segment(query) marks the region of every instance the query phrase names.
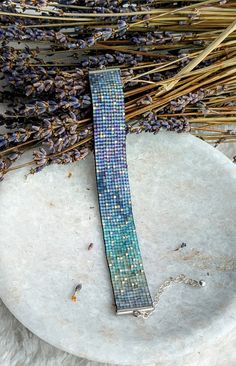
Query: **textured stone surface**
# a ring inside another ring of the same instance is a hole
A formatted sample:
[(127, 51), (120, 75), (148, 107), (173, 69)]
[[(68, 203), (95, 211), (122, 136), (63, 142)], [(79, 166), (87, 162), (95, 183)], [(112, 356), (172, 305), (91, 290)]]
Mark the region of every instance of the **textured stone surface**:
[[(158, 135), (128, 136), (128, 162), (134, 214), (146, 272), (152, 295), (160, 283), (168, 277), (181, 273), (208, 282), (204, 289), (192, 289), (178, 284), (163, 295), (158, 311), (146, 321), (128, 316), (116, 316), (112, 305), (113, 299), (105, 257), (97, 203), (93, 159), (92, 155), (83, 162), (65, 167), (54, 166), (35, 176), (24, 177), (25, 171), (15, 172), (2, 183), (0, 194), (1, 210), (0, 214), (1, 250), (0, 267), (0, 295), (5, 303), (20, 321), (40, 337), (52, 344), (67, 351), (92, 360), (131, 365), (181, 365), (183, 361), (188, 365), (195, 365), (199, 360), (199, 352), (205, 354), (205, 360), (211, 363), (213, 351), (221, 341), (232, 340), (236, 323), (235, 288), (236, 251), (235, 246), (236, 230), (235, 226), (236, 204), (236, 168), (226, 157), (201, 141), (187, 135), (162, 134)], [(70, 296), (74, 286), (80, 281), (83, 285), (78, 303), (71, 303)], [(184, 249), (174, 251), (183, 241), (188, 245)], [(86, 250), (90, 242), (94, 243), (93, 250)], [(73, 174), (69, 179), (68, 172)]]

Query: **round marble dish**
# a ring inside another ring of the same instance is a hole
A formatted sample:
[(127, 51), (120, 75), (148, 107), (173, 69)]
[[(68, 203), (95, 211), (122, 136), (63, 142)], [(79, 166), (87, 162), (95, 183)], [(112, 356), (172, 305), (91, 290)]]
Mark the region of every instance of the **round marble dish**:
[[(35, 176), (25, 177), (27, 170), (20, 170), (10, 175), (2, 182), (0, 193), (0, 254), (0, 296), (12, 312), (23, 324), (40, 337), (57, 347), (82, 357), (98, 361), (127, 365), (182, 365), (184, 355), (193, 355), (211, 347), (236, 327), (236, 271), (236, 224), (236, 170), (234, 165), (223, 155), (205, 143), (189, 135), (178, 135), (170, 133), (161, 133), (156, 136), (149, 134), (129, 136), (127, 142), (128, 163), (134, 215), (147, 277), (153, 296), (162, 281), (169, 277), (182, 273), (193, 278), (205, 280), (207, 284), (205, 288), (195, 289), (182, 285), (175, 285), (163, 295), (157, 311), (146, 321), (129, 315), (115, 316), (111, 286), (104, 251), (96, 191), (93, 155), (74, 165), (50, 167)], [(77, 303), (73, 303), (70, 298), (74, 288), (79, 282), (83, 286)], [(94, 244), (92, 249), (88, 250), (90, 242)], [(181, 243), (185, 243), (186, 247), (180, 248)]]

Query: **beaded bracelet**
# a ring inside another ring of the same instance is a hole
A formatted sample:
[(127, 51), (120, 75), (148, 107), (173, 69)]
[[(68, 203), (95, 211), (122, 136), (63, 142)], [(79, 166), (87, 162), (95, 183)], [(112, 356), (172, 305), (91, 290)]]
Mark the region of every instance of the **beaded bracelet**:
[(153, 310), (153, 304), (143, 266), (141, 254), (137, 237), (133, 215), (128, 175), (128, 169), (126, 157), (126, 133), (124, 100), (123, 87), (119, 69), (90, 71), (89, 76), (93, 107), (94, 140), (96, 175), (97, 185), (100, 213), (104, 239), (106, 256), (110, 272), (117, 314), (123, 314), (134, 313), (134, 311), (149, 311)]

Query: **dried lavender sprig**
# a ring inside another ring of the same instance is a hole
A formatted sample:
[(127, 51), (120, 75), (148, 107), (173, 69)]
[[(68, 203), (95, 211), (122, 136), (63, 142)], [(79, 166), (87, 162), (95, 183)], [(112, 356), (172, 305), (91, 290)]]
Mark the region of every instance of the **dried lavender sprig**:
[(194, 36), (192, 32), (181, 32), (161, 31), (154, 31), (152, 32), (148, 32), (145, 34), (134, 33), (129, 40), (133, 43), (139, 45), (153, 45), (172, 44), (184, 41), (189, 37), (190, 37)]
[(140, 62), (142, 62), (145, 60), (144, 56), (140, 55), (126, 54), (128, 53), (121, 52), (117, 52), (117, 51), (112, 53), (110, 52), (99, 54), (86, 55), (82, 56), (82, 58), (78, 60), (79, 65), (80, 65), (84, 68), (88, 67), (91, 68), (109, 66), (125, 64), (131, 67), (136, 65)]
[(145, 115), (145, 118), (139, 119), (138, 118), (137, 122), (132, 124), (132, 121), (127, 127), (127, 132), (130, 133), (134, 133), (138, 134), (144, 131), (145, 132), (150, 132), (156, 134), (162, 129), (165, 130), (180, 133), (185, 132), (189, 132), (190, 130), (190, 125), (186, 118), (183, 117), (179, 118), (172, 117), (168, 119), (161, 119), (161, 116), (157, 116), (154, 112), (150, 112)]
[(30, 170), (31, 174), (37, 173), (47, 166), (53, 164), (61, 164), (63, 165), (79, 161), (84, 159), (89, 153), (90, 149), (86, 146), (82, 146), (80, 147), (71, 149), (71, 150), (64, 153), (58, 154), (47, 154), (46, 150), (42, 148), (41, 148), (33, 153), (33, 162), (34, 162), (36, 166)]
[(103, 28), (95, 29), (89, 36), (82, 38), (74, 38), (65, 34), (61, 31), (47, 30), (43, 30), (39, 28), (30, 28), (22, 29), (16, 25), (11, 25), (6, 28), (0, 28), (0, 41), (3, 42), (16, 41), (16, 40), (25, 42), (26, 41), (37, 42), (46, 41), (54, 43), (62, 48), (74, 49), (78, 48), (81, 49), (88, 48), (94, 46), (96, 42), (101, 41), (105, 41), (112, 37), (113, 31), (111, 28)]
[(29, 117), (32, 116), (46, 115), (50, 116), (56, 112), (59, 113), (68, 111), (74, 113), (75, 117), (80, 119), (85, 118), (86, 114), (90, 111), (91, 100), (90, 95), (82, 95), (84, 96), (77, 97), (73, 96), (69, 96), (58, 101), (56, 100), (41, 100), (35, 101), (33, 99), (31, 103), (23, 104), (19, 104), (16, 106), (14, 106), (14, 112), (16, 115)]
[(30, 173), (33, 174), (40, 172), (43, 168), (51, 164), (66, 164), (84, 159), (92, 148), (90, 147), (90, 143), (88, 142), (91, 138), (90, 136), (85, 139), (71, 147), (64, 150), (64, 151), (54, 154), (47, 154), (46, 150), (42, 148), (34, 152), (34, 160), (19, 166), (15, 166), (11, 167), (12, 164), (15, 160), (9, 163), (8, 161), (8, 157), (3, 157), (0, 161), (0, 179), (2, 180), (6, 174), (10, 171), (21, 168), (26, 166), (35, 164), (35, 167), (31, 168)]
[(13, 146), (17, 148), (26, 142), (37, 143), (41, 140), (41, 144), (45, 146), (50, 153), (60, 152), (66, 148), (67, 148), (82, 140), (91, 134), (92, 126), (88, 125), (83, 128), (80, 127), (76, 120), (74, 120), (68, 116), (64, 116), (64, 118), (54, 117), (50, 119), (45, 119), (41, 122), (41, 126), (34, 125), (27, 128), (20, 128), (10, 133), (0, 134), (0, 154), (5, 151)]
[(206, 112), (206, 107), (202, 101), (206, 98), (212, 95), (220, 95), (223, 91), (224, 93), (224, 86), (220, 85), (216, 86), (218, 87), (212, 89), (208, 88), (198, 88), (200, 89), (194, 92), (191, 92), (176, 99), (171, 100), (169, 104), (158, 112), (161, 113), (165, 114), (170, 113), (176, 113), (184, 112), (187, 106), (191, 105), (191, 107), (195, 105), (198, 109), (199, 110), (203, 112)]
[(20, 152), (14, 152), (10, 154), (9, 153), (7, 157), (0, 158), (0, 181), (2, 181), (3, 180), (5, 175), (14, 162), (15, 162), (20, 158), (21, 154)]

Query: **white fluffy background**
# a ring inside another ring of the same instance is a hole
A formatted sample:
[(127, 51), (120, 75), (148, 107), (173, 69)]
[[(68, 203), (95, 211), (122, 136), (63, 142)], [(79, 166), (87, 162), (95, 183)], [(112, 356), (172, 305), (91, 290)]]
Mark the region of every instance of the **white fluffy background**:
[[(41, 340), (26, 329), (23, 325), (19, 323), (0, 300), (0, 366), (84, 366), (105, 366), (105, 364), (96, 363), (76, 357), (65, 352), (61, 351)], [(211, 365), (205, 365), (208, 366), (236, 366), (236, 341), (235, 337), (229, 336), (228, 339), (220, 340), (216, 350), (212, 350), (212, 360)], [(227, 155), (231, 159), (236, 153), (236, 144), (232, 143), (233, 144), (223, 144), (218, 148)], [(203, 353), (197, 356), (196, 365), (205, 366), (204, 357), (204, 341), (203, 344)], [(189, 366), (188, 360), (185, 361), (185, 366)], [(232, 344), (232, 338), (234, 338), (234, 344)], [(222, 348), (224, 352), (219, 351)]]
[(88, 361), (69, 354), (58, 349), (52, 346), (40, 339), (23, 326), (9, 311), (0, 299), (0, 365), (3, 366), (106, 366), (102, 364)]

